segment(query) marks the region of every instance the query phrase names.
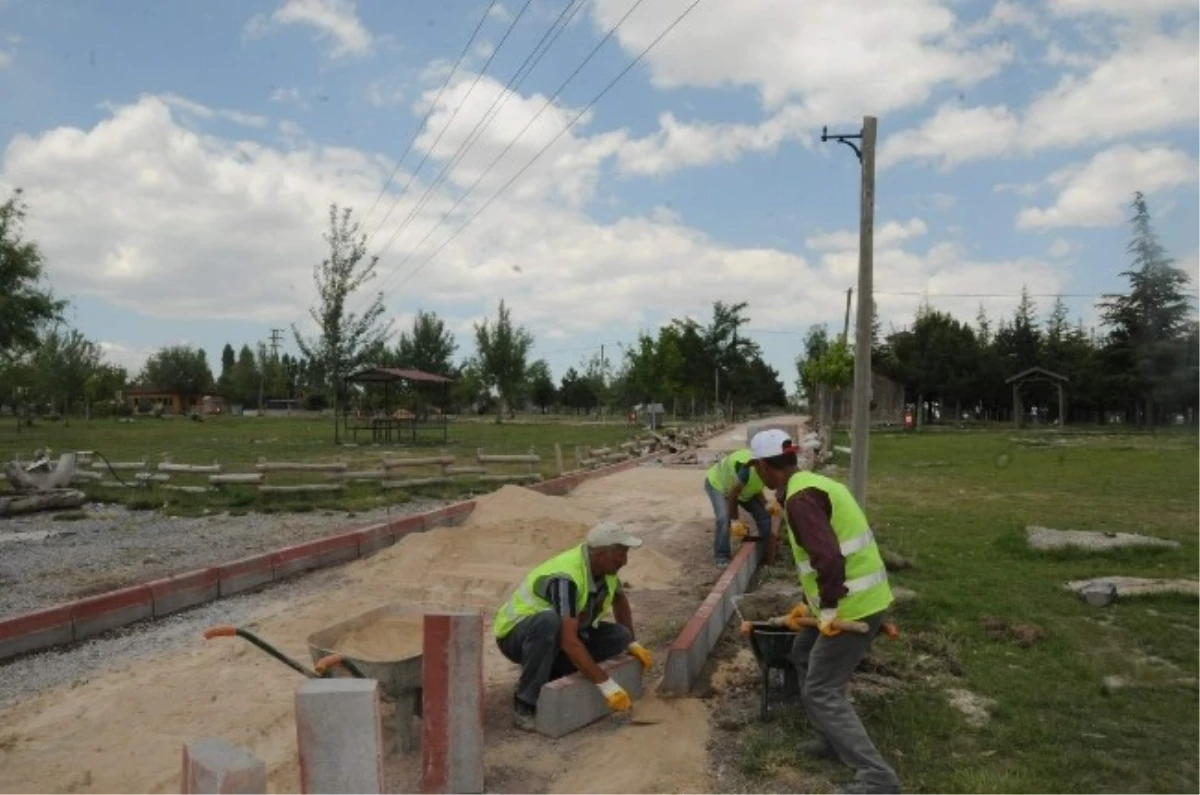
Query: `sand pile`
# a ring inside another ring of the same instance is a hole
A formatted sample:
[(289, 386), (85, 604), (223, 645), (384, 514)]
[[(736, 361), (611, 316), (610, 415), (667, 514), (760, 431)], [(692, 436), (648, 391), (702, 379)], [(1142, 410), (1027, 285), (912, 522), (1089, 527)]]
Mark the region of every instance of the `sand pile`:
[(421, 653), (423, 646), (423, 623), (418, 619), (382, 618), (377, 621), (349, 632), (339, 638), (333, 646), (336, 651), (349, 657), (373, 661), (392, 661), (405, 659)]

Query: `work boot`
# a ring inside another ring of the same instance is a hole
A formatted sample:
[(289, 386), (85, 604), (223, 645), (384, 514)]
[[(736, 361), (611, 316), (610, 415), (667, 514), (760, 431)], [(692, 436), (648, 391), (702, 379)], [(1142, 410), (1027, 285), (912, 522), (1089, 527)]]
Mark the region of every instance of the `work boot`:
[(513, 722), (515, 727), (521, 730), (529, 732), (536, 732), (536, 712), (534, 708), (526, 704), (518, 699), (514, 699)]
[(715, 561), (715, 565), (718, 570), (723, 570), (729, 566), (731, 561), (727, 558), (717, 558)]

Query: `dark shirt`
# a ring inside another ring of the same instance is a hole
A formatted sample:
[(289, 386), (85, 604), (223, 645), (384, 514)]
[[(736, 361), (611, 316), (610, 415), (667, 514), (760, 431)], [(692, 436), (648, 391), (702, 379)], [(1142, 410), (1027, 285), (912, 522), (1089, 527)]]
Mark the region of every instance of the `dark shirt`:
[(836, 534), (831, 525), (832, 505), (826, 493), (817, 488), (807, 488), (798, 492), (786, 501), (787, 518), (796, 541), (809, 555), (809, 561), (816, 573), (818, 583), (820, 608), (836, 608), (839, 600), (848, 593), (845, 587), (845, 563)]
[(544, 581), (545, 597), (551, 604), (560, 617), (577, 619), (581, 627), (588, 627), (598, 616), (598, 611), (602, 608), (608, 593), (607, 582), (604, 577), (593, 580), (593, 587), (582, 611), (577, 610), (578, 598), (578, 588), (570, 578), (565, 576), (555, 576)]

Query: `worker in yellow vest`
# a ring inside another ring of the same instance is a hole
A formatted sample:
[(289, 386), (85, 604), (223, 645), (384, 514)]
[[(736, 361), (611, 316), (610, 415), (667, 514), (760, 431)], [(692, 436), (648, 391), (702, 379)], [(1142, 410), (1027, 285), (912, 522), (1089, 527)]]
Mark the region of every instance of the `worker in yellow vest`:
[(760, 561), (765, 560), (770, 538), (772, 512), (775, 508), (767, 503), (763, 483), (751, 462), (752, 457), (750, 449), (740, 449), (729, 453), (712, 465), (707, 472), (704, 489), (712, 505), (715, 517), (715, 531), (713, 543), (714, 562), (719, 569), (729, 565), (731, 557), (731, 535), (737, 542), (749, 537), (748, 529), (739, 518), (739, 507), (746, 509), (754, 519)]
[[(628, 550), (640, 547), (643, 541), (625, 531), (618, 523), (600, 522), (588, 532), (585, 543), (568, 549), (534, 568), (496, 614), (492, 629), (499, 648), (506, 658), (522, 667), (514, 700), (514, 724), (530, 732), (535, 729), (537, 701), (545, 683), (577, 671), (597, 686), (612, 711), (623, 712), (631, 709), (630, 695), (597, 664), (627, 652), (638, 659), (644, 671), (652, 665), (652, 654), (635, 640), (631, 606), (617, 574), (627, 561)], [(600, 620), (610, 611), (616, 623)]]
[[(774, 490), (784, 504), (784, 529), (793, 553), (805, 602), (793, 609), (794, 614), (810, 613), (818, 617), (819, 626), (799, 628), (791, 659), (797, 671), (805, 713), (817, 736), (799, 750), (810, 755), (836, 757), (855, 771), (856, 778), (844, 792), (867, 793), (900, 792), (898, 778), (877, 750), (847, 697), (847, 685), (851, 675), (867, 652), (893, 599), (884, 562), (863, 511), (843, 483), (798, 468), (797, 448), (785, 432), (773, 429), (757, 433), (750, 442), (755, 467), (765, 486)], [(868, 633), (842, 632), (833, 624), (836, 620), (865, 622)]]

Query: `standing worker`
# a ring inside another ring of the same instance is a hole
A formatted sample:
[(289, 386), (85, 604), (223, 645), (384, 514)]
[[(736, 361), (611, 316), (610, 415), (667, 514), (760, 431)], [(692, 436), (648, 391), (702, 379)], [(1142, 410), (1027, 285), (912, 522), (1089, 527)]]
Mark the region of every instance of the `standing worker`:
[(738, 506), (745, 508), (752, 516), (756, 526), (759, 561), (765, 561), (770, 540), (771, 516), (777, 514), (779, 507), (773, 503), (768, 507), (763, 482), (752, 464), (752, 452), (748, 449), (741, 449), (729, 453), (711, 466), (707, 472), (704, 489), (711, 502), (715, 516), (715, 531), (713, 547), (715, 563), (718, 568), (725, 568), (731, 560), (731, 534), (738, 542), (747, 537), (747, 528), (738, 517)]
[[(766, 487), (777, 490), (784, 502), (786, 534), (794, 556), (805, 601), (792, 610), (795, 616), (809, 612), (818, 617), (819, 626), (801, 628), (792, 651), (792, 661), (798, 673), (803, 707), (817, 737), (800, 750), (813, 756), (835, 756), (855, 771), (855, 779), (844, 792), (863, 793), (900, 792), (898, 778), (872, 742), (848, 698), (847, 685), (853, 671), (867, 653), (893, 599), (887, 571), (864, 513), (843, 483), (798, 468), (797, 448), (784, 431), (773, 429), (757, 433), (750, 442), (755, 468)], [(861, 621), (869, 627), (866, 634), (839, 631), (833, 624), (837, 621)]]
[[(598, 687), (611, 710), (622, 713), (632, 708), (630, 695), (597, 664), (627, 652), (638, 659), (644, 671), (652, 665), (651, 653), (635, 641), (631, 607), (616, 573), (627, 563), (628, 549), (641, 547), (642, 540), (626, 532), (619, 524), (605, 521), (589, 530), (584, 544), (569, 549), (534, 568), (495, 616), (492, 628), (499, 648), (506, 658), (522, 667), (514, 702), (514, 722), (520, 729), (535, 730), (536, 708), (541, 689), (547, 682), (578, 671)], [(611, 610), (616, 623), (599, 620)]]

